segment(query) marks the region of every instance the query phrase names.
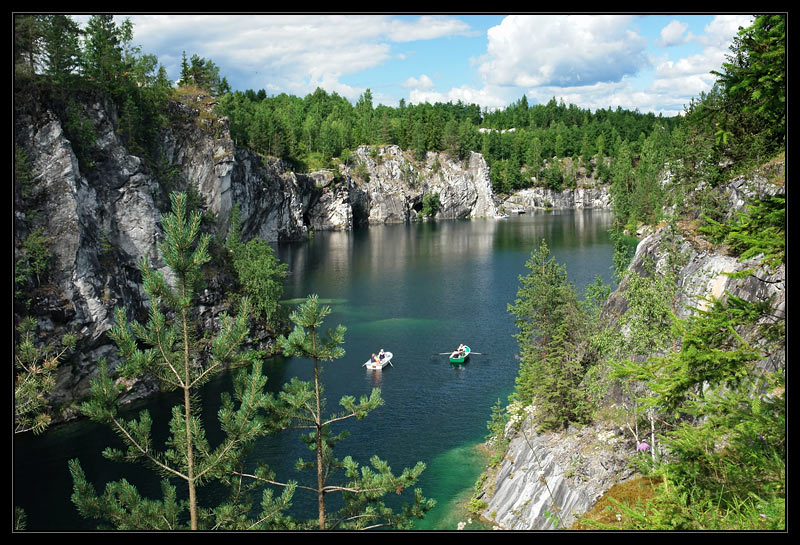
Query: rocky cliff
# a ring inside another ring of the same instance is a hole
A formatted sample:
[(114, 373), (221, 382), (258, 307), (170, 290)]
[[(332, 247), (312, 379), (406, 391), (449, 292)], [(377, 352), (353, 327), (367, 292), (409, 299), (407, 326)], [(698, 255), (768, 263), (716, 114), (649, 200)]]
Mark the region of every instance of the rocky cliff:
[[(416, 221), (425, 194), (438, 193), (440, 203), (437, 219), (491, 216), (496, 213), (487, 167), (481, 155), (472, 153), (465, 162), (452, 161), (443, 154), (429, 153), (423, 162), (412, 161), (396, 146), (357, 149), (351, 162), (335, 171), (296, 173), (280, 160), (264, 158), (236, 148), (229, 135), (227, 119), (215, 117), (201, 101), (172, 101), (168, 110), (169, 124), (156, 136), (159, 161), (146, 161), (129, 150), (119, 135), (117, 110), (100, 95), (87, 93), (73, 101), (79, 106), (70, 119), (49, 106), (45, 96), (18, 101), (15, 117), (15, 143), (29, 163), (27, 188), (15, 190), (15, 260), (19, 258), (21, 242), (37, 228), (48, 238), (50, 258), (46, 276), (27, 296), (29, 308), (18, 303), (15, 314), (37, 316), (39, 339), (52, 343), (67, 331), (79, 335), (74, 357), (59, 367), (53, 404), (64, 406), (86, 394), (100, 357), (115, 360), (116, 349), (107, 338), (116, 306), (125, 306), (141, 320), (148, 304), (143, 298), (138, 262), (142, 258), (163, 269), (158, 243), (162, 240), (161, 214), (168, 210), (170, 191), (188, 191), (205, 215), (204, 227), (222, 238), (227, 232), (234, 205), (240, 207), (242, 239), (257, 237), (271, 242), (303, 240), (314, 230), (348, 230), (359, 224)], [(201, 297), (203, 324), (213, 328), (217, 316), (225, 309), (226, 279), (208, 278), (208, 287)], [(78, 142), (67, 127), (77, 119), (84, 124), (84, 134), (91, 134), (91, 142)], [(141, 382), (130, 393), (131, 397), (145, 395), (155, 387)]]
[[(631, 477), (634, 471), (628, 467), (628, 460), (636, 454), (636, 442), (624, 427), (598, 423), (587, 426), (572, 426), (566, 431), (537, 433), (532, 424), (536, 407), (529, 407), (521, 422), (510, 422), (505, 431), (510, 442), (502, 462), (485, 482), (477, 498), (487, 503), (481, 515), (501, 529), (526, 530), (542, 530), (569, 527), (615, 484)], [(786, 320), (785, 265), (771, 272), (759, 266), (759, 256), (743, 262), (716, 249), (684, 228), (677, 238), (678, 249), (684, 256), (679, 274), (680, 288), (677, 316), (687, 317), (693, 307), (703, 307), (702, 298), (712, 296), (719, 299), (729, 293), (749, 301), (772, 301), (773, 312), (769, 320)], [(767, 177), (757, 174), (736, 179), (718, 191), (728, 204), (729, 215), (743, 208), (747, 197), (785, 194), (785, 186), (768, 182)], [(676, 242), (667, 225), (652, 232), (639, 243), (630, 268), (644, 274), (646, 260), (653, 259), (658, 269), (666, 266), (669, 252)], [(620, 316), (627, 308), (624, 282), (609, 297), (603, 312), (609, 317)], [(773, 370), (785, 366), (785, 347), (760, 366)], [(754, 273), (738, 278), (726, 274), (753, 269)], [(781, 171), (786, 167), (778, 164)]]
[(611, 197), (607, 186), (597, 186), (599, 187), (569, 189), (558, 191), (546, 188), (532, 188), (521, 190), (510, 196), (503, 201), (503, 206), (506, 211), (520, 207), (527, 209), (573, 209), (596, 208), (611, 208)]
[(428, 152), (422, 162), (414, 162), (397, 146), (392, 145), (374, 150), (362, 145), (356, 150), (354, 163), (366, 167), (367, 176), (361, 176), (357, 167), (343, 165), (342, 169), (351, 185), (351, 200), (363, 211), (368, 223), (382, 223), (414, 220), (423, 207), (423, 197), (428, 194), (437, 194), (441, 205), (434, 216), (439, 219), (450, 219), (480, 217), (491, 217), (497, 213), (489, 177), (489, 170), (482, 155), (472, 152), (464, 162), (453, 160), (445, 154)]

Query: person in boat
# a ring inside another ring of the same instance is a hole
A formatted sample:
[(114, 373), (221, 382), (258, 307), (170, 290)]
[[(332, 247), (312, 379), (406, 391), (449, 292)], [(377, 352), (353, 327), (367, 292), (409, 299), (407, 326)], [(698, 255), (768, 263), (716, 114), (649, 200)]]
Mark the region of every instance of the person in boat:
[(451, 355), (450, 357), (453, 358), (458, 358), (463, 356), (465, 352), (465, 347), (462, 343)]
[(378, 363), (378, 358), (375, 353), (372, 353), (371, 359), (370, 361), (374, 363)]
[(385, 356), (385, 354), (384, 349), (381, 349), (378, 355), (378, 360), (382, 360)]

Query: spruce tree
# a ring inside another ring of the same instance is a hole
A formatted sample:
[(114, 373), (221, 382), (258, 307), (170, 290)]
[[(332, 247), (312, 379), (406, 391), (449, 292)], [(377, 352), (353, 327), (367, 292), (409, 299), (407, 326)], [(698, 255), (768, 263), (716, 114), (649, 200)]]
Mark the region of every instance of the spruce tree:
[(68, 16), (62, 15), (45, 15), (43, 19), (43, 40), (44, 44), (43, 51), (45, 72), (52, 77), (55, 82), (61, 82), (72, 73), (78, 65), (80, 54), (79, 36), (80, 32), (78, 24)]
[[(99, 376), (92, 382), (92, 397), (81, 405), (81, 411), (95, 421), (109, 425), (123, 441), (128, 449), (108, 448), (102, 453), (111, 460), (143, 463), (163, 476), (161, 501), (142, 498), (135, 487), (125, 480), (107, 484), (104, 494), (100, 497), (87, 480), (78, 460), (71, 460), (69, 464), (74, 483), (73, 501), (83, 516), (107, 521), (119, 529), (177, 529), (184, 528), (187, 508), (189, 528), (196, 529), (221, 526), (246, 527), (246, 514), (251, 509), (246, 496), (235, 490), (231, 500), (209, 511), (200, 511), (198, 490), (203, 485), (216, 480), (224, 481), (238, 468), (249, 444), (272, 429), (266, 416), (259, 411), (269, 410), (270, 398), (262, 391), (267, 378), (261, 374), (261, 364), (251, 353), (241, 349), (248, 333), (249, 300), (244, 299), (237, 317), (221, 316), (221, 331), (206, 345), (197, 339), (197, 329), (193, 322), (193, 298), (201, 278), (203, 264), (209, 261), (209, 235), (199, 236), (201, 216), (198, 212), (188, 213), (185, 194), (171, 194), (172, 212), (163, 217), (165, 239), (160, 246), (164, 259), (174, 275), (173, 283), (143, 259), (140, 268), (150, 304), (148, 323), (128, 322), (125, 308), (116, 309), (116, 323), (110, 334), (120, 351), (119, 375), (125, 377), (153, 376), (163, 389), (182, 391), (182, 404), (173, 406), (169, 437), (162, 451), (158, 451), (151, 434), (152, 420), (147, 410), (142, 411), (137, 419), (125, 420), (119, 412), (118, 390), (105, 363), (101, 360)], [(225, 368), (253, 363), (251, 369), (241, 371), (236, 378), (234, 400), (226, 393), (218, 415), (224, 438), (214, 447), (207, 438), (200, 412), (198, 388)], [(277, 505), (266, 494), (262, 503), (266, 512), (279, 511), (291, 499), (288, 492)], [(169, 480), (184, 482), (189, 499), (179, 499), (177, 488)]]
[(515, 322), (520, 331), (515, 336), (519, 344), (521, 365), (514, 397), (524, 405), (537, 404), (543, 424), (550, 426), (564, 425), (569, 421), (577, 418), (583, 395), (579, 386), (584, 372), (577, 348), (584, 328), (585, 316), (574, 289), (567, 279), (565, 267), (557, 263), (543, 239), (538, 249), (533, 251), (526, 265), (531, 273), (520, 277), (520, 285), (514, 305), (509, 305), (508, 310), (516, 317)]

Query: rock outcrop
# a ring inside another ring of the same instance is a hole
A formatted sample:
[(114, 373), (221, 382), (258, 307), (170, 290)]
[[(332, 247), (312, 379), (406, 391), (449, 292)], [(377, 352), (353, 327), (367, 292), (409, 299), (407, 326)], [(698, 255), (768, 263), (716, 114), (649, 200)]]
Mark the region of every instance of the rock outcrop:
[(601, 425), (573, 426), (561, 433), (537, 433), (532, 427), (532, 420), (535, 416), (535, 408), (528, 407), (524, 422), (520, 424), (517, 432), (517, 422), (510, 422), (505, 431), (511, 438), (502, 464), (493, 472), (487, 486), (477, 499), (487, 501), (487, 505), (482, 514), (483, 518), (490, 520), (497, 528), (511, 530), (546, 530), (567, 528), (584, 513), (614, 484), (634, 475), (634, 470), (628, 467), (630, 453), (635, 452), (636, 444), (621, 428), (606, 429)]
[(340, 167), (349, 189), (351, 202), (355, 211), (354, 216), (372, 224), (414, 221), (423, 207), (423, 198), (429, 194), (438, 194), (440, 205), (434, 217), (438, 219), (451, 219), (481, 217), (491, 217), (497, 213), (489, 177), (489, 170), (482, 156), (472, 152), (464, 162), (453, 160), (445, 154), (429, 152), (421, 163), (412, 160), (397, 146), (391, 145), (377, 149), (361, 146), (355, 150), (354, 166), (344, 165)]
[[(31, 309), (18, 308), (19, 314), (35, 314), (39, 323), (39, 339), (52, 343), (66, 331), (78, 334), (78, 345), (71, 360), (59, 366), (53, 404), (64, 406), (86, 395), (100, 357), (108, 358), (112, 368), (117, 353), (106, 334), (113, 324), (115, 307), (125, 306), (136, 319), (144, 319), (147, 307), (137, 263), (143, 258), (170, 276), (160, 256), (161, 214), (169, 210), (170, 191), (188, 191), (195, 204), (203, 208), (206, 229), (223, 238), (228, 231), (234, 206), (239, 208), (242, 240), (258, 237), (271, 243), (307, 239), (311, 230), (351, 230), (358, 224), (416, 221), (425, 194), (438, 193), (440, 202), (437, 219), (490, 216), (496, 213), (487, 166), (481, 155), (472, 153), (464, 163), (450, 160), (443, 154), (429, 153), (423, 162), (412, 161), (396, 146), (356, 149), (351, 165), (340, 165), (338, 172), (295, 173), (281, 160), (264, 158), (235, 147), (229, 133), (228, 120), (211, 115), (201, 101), (172, 101), (168, 108), (170, 123), (157, 137), (159, 164), (148, 163), (128, 150), (117, 129), (118, 111), (100, 95), (88, 94), (75, 101), (79, 109), (71, 113), (91, 128), (92, 141), (79, 146), (67, 136), (65, 120), (34, 97), (20, 105), (15, 117), (15, 142), (30, 164), (30, 194), (15, 193), (15, 253), (27, 235), (39, 228), (49, 240), (51, 257), (46, 282), (31, 294)], [(226, 281), (213, 278), (201, 296), (202, 324), (212, 325), (225, 308)], [(149, 394), (155, 386), (141, 383), (130, 390), (130, 398)]]
[(607, 185), (589, 188), (579, 188), (556, 191), (546, 188), (531, 188), (518, 191), (504, 200), (503, 206), (506, 211), (521, 207), (525, 209), (574, 209), (597, 208), (611, 208), (611, 197)]

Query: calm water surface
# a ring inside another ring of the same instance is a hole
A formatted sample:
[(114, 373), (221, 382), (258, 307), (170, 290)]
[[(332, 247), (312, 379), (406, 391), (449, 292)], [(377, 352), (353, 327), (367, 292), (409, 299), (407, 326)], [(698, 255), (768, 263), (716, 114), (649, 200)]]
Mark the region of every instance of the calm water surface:
[[(340, 459), (349, 454), (364, 465), (374, 453), (388, 462), (395, 474), (421, 460), (428, 465), (419, 483), (425, 496), (436, 498), (438, 505), (417, 527), (421, 529), (452, 529), (467, 516), (458, 506), (467, 500), (485, 463), (475, 447), (484, 439), (491, 408), (499, 398), (503, 403), (512, 390), (518, 366), (514, 321), (506, 309), (516, 296), (519, 275), (529, 272), (523, 265), (543, 238), (580, 292), (597, 274), (610, 284), (612, 248), (607, 232), (612, 216), (605, 210), (523, 214), (504, 220), (484, 219), (376, 226), (350, 233), (317, 233), (312, 241), (277, 246), (277, 255), (291, 270), (284, 289), (287, 304), (297, 303), (313, 292), (332, 308), (324, 327), (346, 326), (345, 357), (324, 365), (323, 378), (329, 413), (336, 410), (341, 396), (368, 394), (373, 387), (380, 387), (386, 404), (361, 421), (345, 424), (350, 436), (336, 447)], [(66, 461), (77, 456), (90, 479), (100, 491), (106, 482), (124, 477), (140, 487), (141, 493), (161, 496), (152, 475), (132, 465), (107, 463), (99, 454), (104, 447), (118, 443), (112, 432), (85, 421), (54, 428), (44, 436), (15, 438), (14, 503), (26, 510), (29, 530), (74, 530), (95, 528), (94, 523), (81, 518), (68, 498), (73, 490)], [(312, 456), (293, 432), (263, 439), (255, 448), (252, 459), (267, 461), (281, 480), (311, 481), (312, 472), (295, 472), (294, 461)], [(311, 362), (296, 358), (273, 358), (264, 367), (272, 391), (292, 377), (311, 380)], [(231, 376), (223, 375), (203, 391), (206, 415), (214, 415), (220, 392), (230, 387)], [(167, 394), (146, 402), (155, 422), (163, 421), (179, 398)], [(479, 353), (462, 366), (452, 366), (439, 352), (448, 352), (463, 342)], [(394, 353), (393, 365), (380, 372), (366, 370), (361, 364), (381, 348)], [(314, 497), (297, 490), (294, 509), (314, 515)]]

